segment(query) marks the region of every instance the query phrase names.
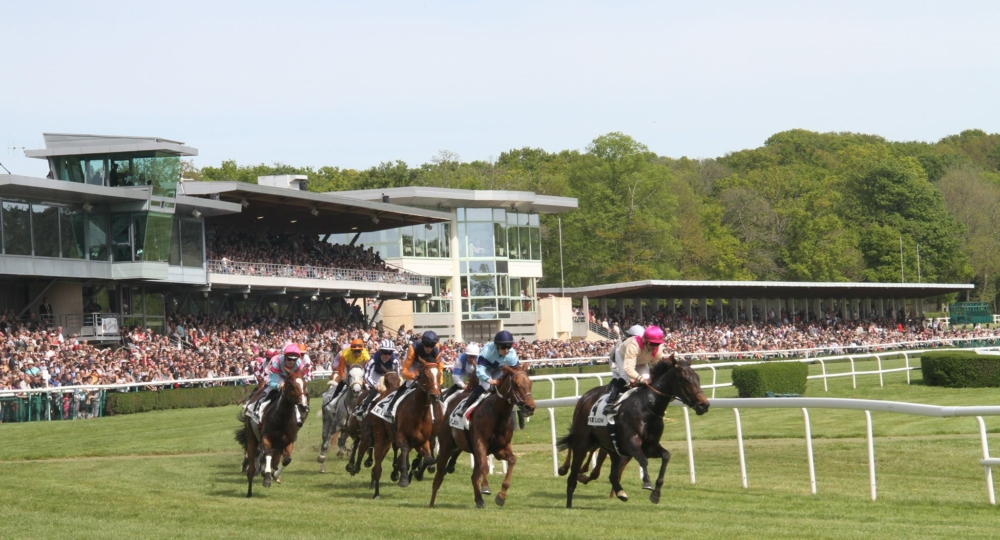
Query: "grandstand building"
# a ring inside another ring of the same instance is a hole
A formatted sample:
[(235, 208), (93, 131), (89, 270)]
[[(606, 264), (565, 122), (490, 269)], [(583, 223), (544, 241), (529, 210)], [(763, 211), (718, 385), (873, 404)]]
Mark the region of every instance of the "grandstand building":
[(320, 267), (288, 260), (274, 265), (255, 260), (209, 259), (212, 241), (232, 235), (330, 239), (334, 234), (351, 235), (350, 250), (360, 234), (387, 228), (438, 226), (453, 219), (447, 212), (306, 192), (301, 177), (263, 178), (260, 186), (230, 182), (181, 182), (181, 157), (197, 155), (197, 150), (180, 142), (159, 138), (44, 133), (45, 149), (25, 151), (27, 156), (47, 160), (50, 171), (46, 178), (0, 174), (0, 307), (7, 316), (39, 320), (94, 341), (118, 339), (120, 328), (140, 325), (162, 331), (166, 313), (253, 313), (265, 307), (280, 315), (331, 313), (352, 307), (348, 299), (419, 299), (432, 295), (430, 278), (396, 269)]
[[(425, 298), (387, 302), (380, 311), (386, 327), (406, 326), (437, 331), (440, 335), (462, 341), (488, 342), (498, 330), (507, 329), (518, 339), (535, 340), (540, 315), (536, 285), (542, 274), (540, 215), (568, 212), (577, 208), (576, 198), (540, 195), (532, 192), (488, 190), (469, 190), (414, 186), (397, 188), (336, 192), (337, 196), (363, 201), (367, 204), (387, 202), (412, 208), (448, 213), (448, 221), (435, 224), (415, 224), (362, 234), (358, 241), (375, 249), (383, 260), (406, 271), (428, 276), (432, 292)], [(333, 236), (336, 241), (343, 242), (348, 236)]]

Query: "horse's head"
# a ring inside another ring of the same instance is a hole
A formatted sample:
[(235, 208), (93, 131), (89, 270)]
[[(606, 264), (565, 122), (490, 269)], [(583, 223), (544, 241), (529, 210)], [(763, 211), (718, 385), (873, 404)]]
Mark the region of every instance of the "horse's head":
[(426, 392), (433, 402), (440, 400), (440, 384), (439, 380), (442, 375), (437, 363), (426, 363), (418, 376), (418, 384), (421, 389)]
[(686, 405), (695, 410), (696, 414), (703, 415), (708, 411), (710, 404), (700, 386), (700, 377), (692, 367), (689, 361), (677, 359), (675, 354), (672, 355), (661, 363), (672, 377), (668, 377), (669, 391)]
[(531, 394), (532, 383), (526, 371), (522, 368), (512, 368), (504, 365), (503, 369), (504, 375), (498, 386), (498, 391), (501, 397), (519, 408), (526, 417), (531, 416), (535, 410), (535, 402)]
[(386, 390), (390, 391), (394, 391), (400, 387), (401, 383), (401, 379), (399, 375), (395, 372), (389, 372), (384, 375), (382, 382)]
[(354, 365), (350, 367), (348, 374), (348, 384), (354, 396), (359, 395), (364, 384), (364, 368), (360, 365)]
[(300, 428), (309, 414), (309, 401), (302, 372), (294, 372), (288, 378), (282, 388), (282, 395), (296, 405), (300, 414), (300, 421), (297, 422)]

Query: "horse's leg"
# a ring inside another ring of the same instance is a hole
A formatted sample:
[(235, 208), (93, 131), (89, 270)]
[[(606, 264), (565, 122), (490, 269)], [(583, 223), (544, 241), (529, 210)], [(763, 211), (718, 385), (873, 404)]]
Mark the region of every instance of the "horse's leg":
[(247, 456), (253, 456), (253, 459), (249, 459), (247, 466), (246, 473), (248, 480), (248, 485), (247, 498), (252, 498), (252, 487), (255, 479), (257, 462), (256, 458), (257, 448), (257, 441), (251, 429), (245, 425), (244, 430), (247, 442)]
[(284, 468), (288, 466), (292, 460), (292, 454), (294, 446), (294, 442), (288, 444), (282, 453), (282, 458), (281, 463), (278, 468), (274, 475), (274, 479), (276, 482), (281, 483), (280, 477), (282, 472)]
[(330, 431), (332, 427), (332, 423), (327, 421), (324, 412), (324, 419), (322, 433), (322, 440), (320, 453), (317, 458), (317, 462), (321, 464), (320, 470), (321, 474), (326, 472), (326, 453), (328, 452), (331, 442), (332, 433)]
[(358, 465), (360, 461), (358, 450), (362, 443), (360, 435), (359, 437), (355, 438), (352, 447), (351, 453), (349, 457), (349, 460), (346, 466), (346, 470), (353, 476), (360, 468)]
[(609, 477), (612, 488), (612, 494), (620, 500), (624, 502), (628, 502), (628, 496), (621, 484), (621, 471), (623, 470), (625, 463), (625, 458), (619, 455), (611, 455), (611, 471)]
[(451, 434), (450, 428), (444, 428), (448, 431), (437, 438), (439, 446), (437, 460), (437, 467), (433, 481), (431, 498), (429, 506), (433, 507), (435, 502), (436, 496), (445, 476), (448, 472), (449, 465), (448, 464), (450, 459), (453, 465), (453, 461), (457, 456), (459, 452)]
[(272, 468), (271, 464), (272, 460), (272, 445), (268, 437), (266, 435), (262, 437), (262, 451), (264, 454), (265, 464), (264, 469), (263, 486), (268, 489), (271, 486), (272, 476)]
[(381, 428), (376, 427), (377, 432), (375, 436), (374, 452), (376, 457), (372, 468), (371, 479), (371, 483), (375, 491), (373, 499), (380, 499), (380, 479), (382, 471), (382, 461), (387, 453), (390, 443), (387, 436), (383, 434), (382, 438), (377, 435), (381, 434)]
[(475, 502), (477, 508), (483, 508), (484, 504), (481, 488), (482, 479), (486, 477), (488, 470), (487, 450), (486, 441), (479, 438), (471, 442), (471, 452), (474, 457), (473, 471), (471, 479), (474, 492)]
[(584, 462), (587, 458), (587, 447), (588, 443), (587, 436), (580, 433), (575, 433), (571, 450), (573, 457), (572, 463), (567, 478), (567, 498), (566, 507), (571, 509), (573, 496), (578, 482), (579, 472), (582, 468)]
[(408, 458), (410, 451), (409, 444), (404, 434), (398, 433), (397, 436), (396, 443), (399, 450), (399, 455), (397, 459), (399, 476), (398, 483), (399, 487), (406, 488), (410, 484)]
[(643, 471), (646, 471), (648, 466), (648, 460), (643, 450), (642, 440), (634, 433), (624, 439), (622, 445), (622, 449), (627, 455), (618, 457), (614, 462), (612, 484), (615, 490), (615, 494), (621, 501), (627, 501), (627, 496), (621, 486), (621, 479), (624, 468), (629, 460), (629, 456), (634, 458)]
[(650, 445), (651, 454), (657, 450), (660, 452), (661, 460), (661, 466), (655, 486), (655, 487), (650, 494), (650, 501), (655, 504), (658, 504), (660, 500), (661, 488), (664, 481), (665, 472), (670, 458), (670, 452), (664, 448), (657, 441), (654, 445)]
[[(580, 483), (587, 484), (591, 481), (596, 480), (600, 475), (603, 464), (607, 457), (607, 452), (600, 448), (591, 451), (591, 453), (585, 461), (579, 476)], [(589, 475), (586, 474), (595, 451), (597, 454), (597, 461)]]
[(432, 462), (433, 456), (431, 445), (429, 441), (425, 441), (417, 450), (418, 454), (415, 460), (416, 466), (413, 470), (414, 478), (419, 481), (422, 481), (424, 472)]
[(502, 484), (501, 492), (496, 496), (495, 500), (496, 504), (502, 507), (505, 503), (506, 495), (508, 488), (509, 488), (513, 470), (516, 464), (517, 459), (509, 443), (506, 447), (494, 454), (497, 459), (506, 460), (508, 464), (506, 476)]
[(567, 451), (567, 454), (563, 464), (559, 467), (558, 471), (558, 475), (562, 476), (566, 475), (570, 468), (573, 454), (572, 447)]

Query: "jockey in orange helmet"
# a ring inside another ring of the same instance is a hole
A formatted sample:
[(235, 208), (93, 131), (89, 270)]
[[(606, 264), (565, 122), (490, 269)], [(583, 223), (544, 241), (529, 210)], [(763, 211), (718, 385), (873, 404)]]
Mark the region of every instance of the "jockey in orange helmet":
[(338, 383), (332, 399), (336, 399), (347, 385), (346, 375), (351, 366), (359, 365), (363, 368), (370, 358), (368, 350), (366, 349), (362, 340), (357, 338), (352, 340), (349, 348), (341, 350), (337, 355), (334, 362), (337, 372), (336, 374)]

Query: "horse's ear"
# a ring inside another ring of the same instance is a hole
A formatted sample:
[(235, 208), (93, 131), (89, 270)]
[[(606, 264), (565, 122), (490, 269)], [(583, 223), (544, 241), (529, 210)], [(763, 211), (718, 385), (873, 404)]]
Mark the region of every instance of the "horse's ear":
[(674, 367), (677, 367), (677, 362), (676, 353), (672, 352), (668, 358), (667, 357), (667, 361)]

